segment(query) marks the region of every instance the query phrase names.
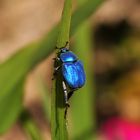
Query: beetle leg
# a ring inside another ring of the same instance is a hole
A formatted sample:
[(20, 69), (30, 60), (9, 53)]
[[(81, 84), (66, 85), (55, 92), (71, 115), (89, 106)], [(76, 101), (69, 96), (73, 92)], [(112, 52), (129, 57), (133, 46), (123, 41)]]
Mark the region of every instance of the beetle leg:
[(64, 117), (66, 120), (68, 109), (70, 106), (69, 104), (66, 104), (65, 112)]
[(55, 57), (57, 58), (53, 58), (54, 62), (54, 71), (52, 80), (54, 80), (54, 78), (57, 73), (61, 67), (62, 66), (60, 66), (56, 63), (59, 63), (60, 59), (59, 57)]
[(56, 61), (56, 58), (51, 58), (55, 61)]
[(57, 73), (61, 66), (57, 66), (59, 67), (54, 68), (54, 71), (52, 80), (54, 80), (55, 77)]
[(55, 48), (55, 49), (59, 49), (56, 45)]
[(68, 102), (68, 93), (66, 85), (64, 81), (62, 83), (64, 94), (65, 106), (66, 106), (65, 111), (64, 119), (65, 118), (66, 120), (67, 111), (70, 106)]
[(51, 58), (55, 61), (60, 61), (60, 58), (58, 57), (54, 58)]
[(64, 81), (62, 83), (63, 87), (64, 95), (65, 104), (68, 104), (68, 93), (66, 85)]

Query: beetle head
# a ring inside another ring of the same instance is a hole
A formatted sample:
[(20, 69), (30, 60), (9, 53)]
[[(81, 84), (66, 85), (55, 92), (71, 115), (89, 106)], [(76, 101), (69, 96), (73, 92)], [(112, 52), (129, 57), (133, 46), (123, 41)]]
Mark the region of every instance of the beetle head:
[(67, 48), (61, 48), (61, 53), (65, 53), (70, 50)]

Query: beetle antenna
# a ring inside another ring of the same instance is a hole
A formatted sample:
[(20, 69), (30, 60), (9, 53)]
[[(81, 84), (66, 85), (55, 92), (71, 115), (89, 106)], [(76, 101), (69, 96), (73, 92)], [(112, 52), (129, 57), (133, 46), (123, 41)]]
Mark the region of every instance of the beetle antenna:
[(69, 49), (69, 44), (68, 46), (69, 42), (67, 41), (64, 47), (67, 48), (68, 47)]

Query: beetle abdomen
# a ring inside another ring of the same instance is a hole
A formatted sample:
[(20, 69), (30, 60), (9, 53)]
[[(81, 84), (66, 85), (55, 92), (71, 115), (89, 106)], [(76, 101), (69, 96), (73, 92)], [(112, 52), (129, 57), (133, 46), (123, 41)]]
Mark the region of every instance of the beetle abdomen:
[(69, 87), (73, 88), (71, 89), (76, 89), (82, 87), (85, 83), (85, 73), (83, 67), (83, 63), (82, 65), (81, 61), (77, 61), (73, 63), (72, 62), (68, 63), (64, 63), (62, 66), (62, 70), (63, 76)]

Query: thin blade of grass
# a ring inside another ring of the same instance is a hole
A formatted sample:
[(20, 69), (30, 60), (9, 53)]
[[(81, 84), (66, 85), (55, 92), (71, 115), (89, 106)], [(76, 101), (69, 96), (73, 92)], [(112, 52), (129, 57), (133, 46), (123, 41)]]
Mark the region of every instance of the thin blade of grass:
[(28, 111), (24, 110), (21, 114), (20, 121), (23, 127), (23, 128), (28, 136), (31, 140), (43, 140), (43, 139), (40, 132), (38, 127), (37, 126), (35, 122), (30, 115)]
[(75, 12), (72, 17), (71, 28), (71, 34), (74, 34), (72, 33), (76, 31), (77, 30), (72, 30), (76, 27), (74, 26), (78, 27), (82, 22), (78, 22), (81, 21), (83, 21), (89, 17), (91, 16), (91, 14), (95, 12), (99, 6), (104, 1), (102, 0), (87, 0), (87, 2), (83, 2), (85, 3), (80, 5), (82, 6), (79, 6), (79, 7)]
[[(91, 72), (92, 67), (90, 58), (91, 54), (92, 56), (91, 51), (92, 53), (91, 49), (90, 30), (89, 25), (88, 23), (84, 23), (79, 29), (75, 36), (75, 45), (74, 50), (78, 56), (82, 61), (85, 69), (86, 75), (86, 83), (84, 87), (75, 92), (74, 96), (72, 99), (72, 109), (73, 127), (73, 131), (74, 139), (79, 139), (84, 138), (82, 139), (90, 140), (92, 139), (93, 129), (93, 123), (94, 125), (93, 119), (94, 121), (93, 114), (94, 108), (92, 103), (93, 101), (93, 94), (96, 94), (94, 93), (93, 84), (93, 76)], [(78, 48), (82, 48), (80, 50), (80, 52)], [(80, 115), (80, 119), (79, 117)]]
[[(0, 98), (0, 124), (1, 122), (0, 128), (0, 132), (2, 132), (6, 130), (9, 126), (10, 124), (11, 126), (13, 122), (17, 119), (20, 114), (21, 110), (22, 112), (22, 107), (23, 107), (21, 103), (22, 103), (23, 93), (23, 86), (24, 80), (22, 80), (18, 83), (16, 83), (14, 88), (12, 88), (10, 94), (9, 92)], [(11, 112), (11, 110), (15, 110), (16, 109), (18, 113)], [(8, 99), (8, 103), (7, 101)]]
[[(90, 26), (88, 22), (84, 22), (78, 29), (74, 37), (75, 39), (75, 45), (74, 50), (79, 57), (83, 62), (86, 74), (86, 85), (81, 89), (77, 91), (76, 92), (72, 100), (72, 111), (73, 127), (72, 131), (74, 140), (81, 139), (92, 140), (93, 138), (94, 129), (95, 125), (94, 126), (95, 122), (93, 115), (94, 115), (93, 99), (93, 95), (95, 94), (93, 87), (93, 77), (91, 69), (93, 69), (90, 67), (92, 67), (90, 57), (92, 55), (91, 52), (92, 52), (91, 47), (91, 30)], [(88, 0), (77, 0), (79, 4), (79, 5), (84, 3)], [(98, 0), (94, 0), (94, 2), (96, 1), (95, 7), (96, 6), (97, 6), (99, 1)], [(79, 50), (80, 47), (80, 52)], [(80, 119), (79, 117), (80, 115)]]
[(46, 85), (45, 79), (40, 76), (39, 76), (37, 80), (37, 83), (38, 89), (41, 95), (42, 102), (45, 115), (45, 118), (48, 119), (46, 120), (50, 122), (51, 118), (51, 105), (50, 107), (51, 103), (51, 98), (50, 93), (47, 86)]
[[(68, 139), (68, 135), (66, 123), (65, 114), (65, 108), (64, 93), (62, 85), (62, 77), (60, 73), (58, 73), (55, 77), (55, 79), (53, 83), (52, 99), (51, 106), (51, 128), (52, 140), (66, 140)], [(65, 46), (67, 41), (69, 41), (70, 24), (71, 22), (71, 10), (72, 4), (71, 0), (65, 0), (62, 16), (60, 24), (60, 30), (58, 36), (57, 43), (57, 47), (60, 48)], [(58, 51), (56, 49), (56, 58), (57, 56)]]

